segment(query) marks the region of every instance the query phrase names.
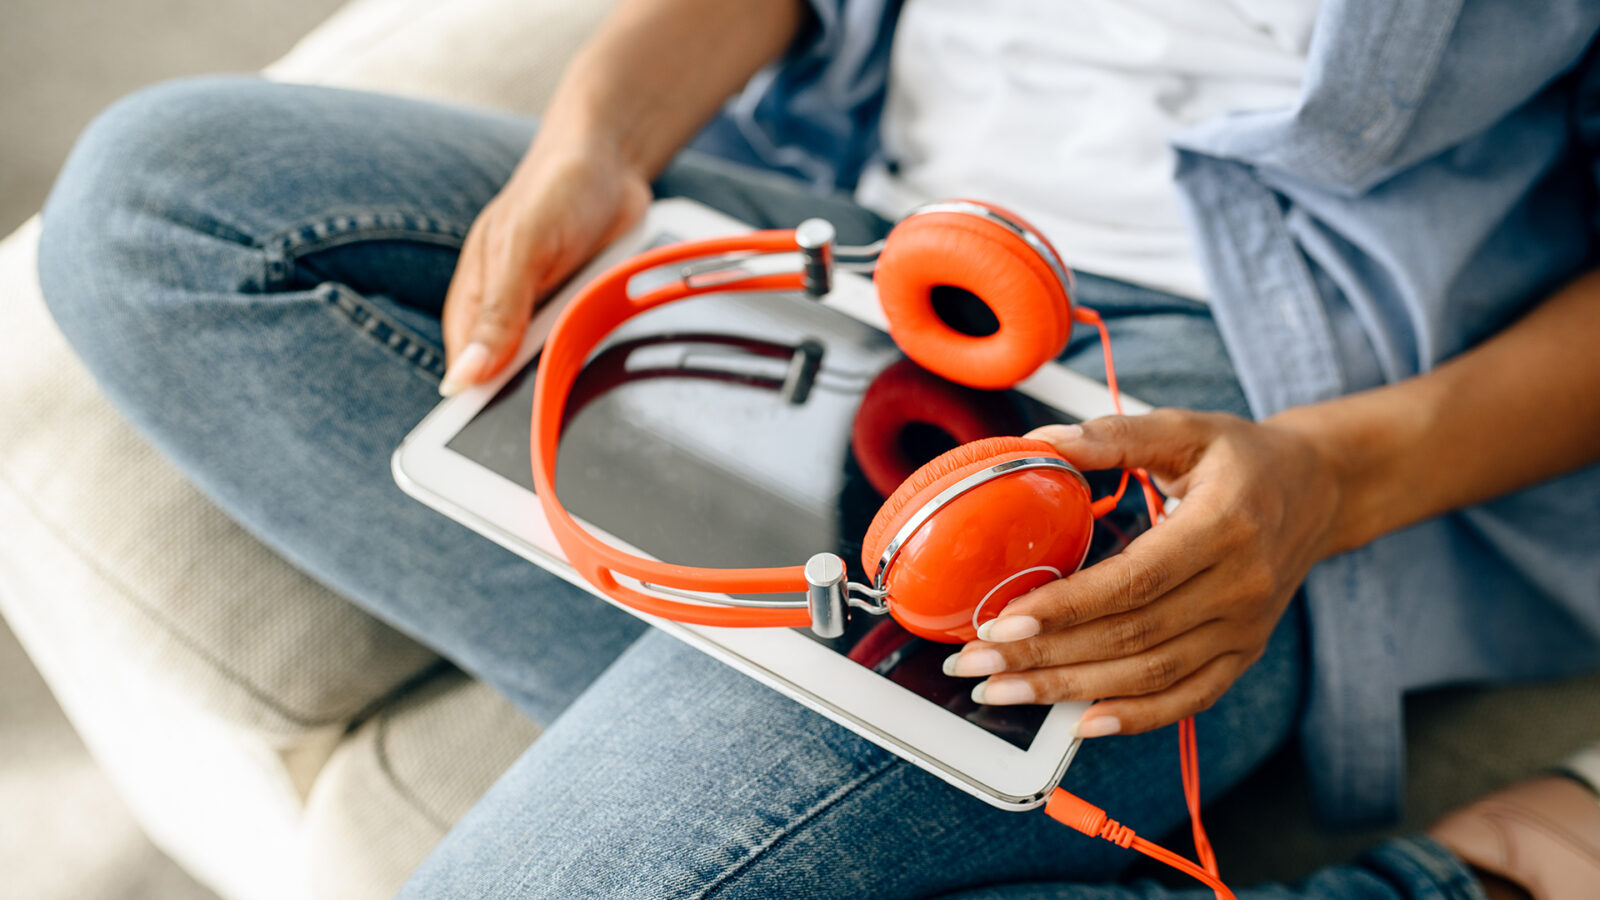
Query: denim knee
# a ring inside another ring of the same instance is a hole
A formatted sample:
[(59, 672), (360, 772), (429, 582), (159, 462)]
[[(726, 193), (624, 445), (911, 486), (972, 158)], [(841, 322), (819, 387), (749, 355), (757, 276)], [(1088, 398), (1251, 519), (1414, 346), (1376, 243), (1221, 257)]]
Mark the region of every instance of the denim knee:
[(46, 303), (72, 339), (72, 325), (85, 315), (115, 315), (113, 308), (152, 296), (137, 284), (156, 280), (175, 286), (191, 268), (192, 254), (179, 245), (183, 232), (196, 231), (212, 238), (247, 245), (252, 240), (204, 198), (236, 165), (236, 148), (229, 146), (234, 124), (250, 113), (249, 94), (260, 89), (260, 82), (244, 78), (207, 78), (171, 82), (144, 89), (116, 102), (93, 121), (77, 141), (45, 204), (38, 265)]
[(240, 124), (250, 117), (265, 84), (248, 78), (207, 78), (170, 82), (139, 91), (107, 108), (81, 135), (44, 206), (38, 265), (43, 296), (60, 329), (104, 387), (153, 380), (151, 359), (179, 350), (174, 345), (193, 323), (185, 323), (181, 309), (203, 312), (201, 307), (171, 302), (197, 293), (216, 294), (260, 289), (262, 262), (254, 237), (233, 220), (228, 204), (217, 197), (229, 182), (238, 182)]

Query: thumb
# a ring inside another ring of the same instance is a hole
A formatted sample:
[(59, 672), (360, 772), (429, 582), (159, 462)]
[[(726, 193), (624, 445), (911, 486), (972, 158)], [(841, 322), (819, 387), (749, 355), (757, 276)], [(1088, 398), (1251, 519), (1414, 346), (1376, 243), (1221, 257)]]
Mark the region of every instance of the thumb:
[(1049, 425), (1032, 430), (1025, 437), (1049, 442), (1061, 455), (1080, 468), (1087, 470), (1122, 468), (1143, 468), (1160, 477), (1176, 477), (1193, 467), (1215, 432), (1215, 426), (1206, 414), (1174, 409), (1161, 409), (1143, 415), (1102, 417), (1086, 421), (1079, 425)]

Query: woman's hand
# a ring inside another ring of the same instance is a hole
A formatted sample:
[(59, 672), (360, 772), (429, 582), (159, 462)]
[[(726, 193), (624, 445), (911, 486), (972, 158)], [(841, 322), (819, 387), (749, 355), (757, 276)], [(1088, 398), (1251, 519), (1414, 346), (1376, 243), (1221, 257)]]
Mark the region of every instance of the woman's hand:
[(1027, 435), (1049, 442), (1081, 469), (1147, 468), (1165, 493), (1182, 501), (1166, 520), (1134, 540), (1123, 552), (1016, 599), (980, 630), (980, 638), (946, 661), (946, 672), (959, 676), (993, 676), (973, 689), (979, 703), (1002, 704), (1100, 700), (1086, 712), (1077, 732), (1084, 737), (1138, 733), (1161, 727), (1209, 708), (1260, 655), (1290, 599), (1312, 565), (1333, 551), (1330, 523), (1335, 520), (1341, 494), (1334, 468), (1302, 433), (1220, 414), (1160, 409), (1147, 415), (1106, 417), (1075, 426), (1046, 426)]
[(608, 140), (557, 133), (541, 133), (504, 187), (480, 213), (468, 233), (443, 307), (442, 326), (449, 365), (439, 391), (445, 397), (492, 377), (514, 357), (536, 304), (603, 246), (641, 219), (651, 197), (648, 178)]
[(501, 192), (484, 208), (470, 229), (443, 307), (442, 324), (449, 367), (439, 389), (446, 396), (492, 377), (514, 357), (535, 305), (603, 246), (639, 220), (650, 202), (650, 180), (760, 66), (777, 59), (810, 18), (809, 6), (800, 0), (622, 0), (569, 64), (545, 112), (538, 137)]

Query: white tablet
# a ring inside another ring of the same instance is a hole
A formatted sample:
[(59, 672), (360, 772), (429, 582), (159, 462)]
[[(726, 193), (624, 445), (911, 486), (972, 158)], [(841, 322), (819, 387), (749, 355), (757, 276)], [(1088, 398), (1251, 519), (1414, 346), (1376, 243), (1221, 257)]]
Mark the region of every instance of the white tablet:
[[(910, 364), (888, 339), (870, 280), (840, 272), (833, 292), (820, 303), (798, 294), (715, 294), (670, 304), (626, 322), (591, 360), (575, 389), (559, 452), (557, 483), (566, 507), (594, 532), (644, 555), (699, 567), (793, 566), (824, 550), (849, 561), (853, 580), (861, 581), (860, 544), (875, 511), (905, 473), (960, 441), (1111, 413), (1110, 395), (1102, 385), (1051, 363), (1013, 391), (983, 392), (954, 386)], [(941, 662), (958, 647), (915, 638), (894, 623), (855, 611), (843, 637), (825, 640), (804, 629), (736, 629), (685, 625), (640, 615), (713, 656), (987, 802), (1010, 810), (1039, 806), (1060, 779), (1078, 746), (1072, 729), (1087, 703), (985, 708), (969, 699), (974, 680), (943, 676)], [(654, 203), (642, 223), (606, 250), (535, 316), (518, 359), (502, 378), (441, 402), (393, 453), (393, 477), (409, 494), (577, 585), (588, 587), (566, 564), (533, 493), (529, 445), (533, 360), (557, 313), (586, 280), (627, 256), (663, 243), (749, 230), (739, 222), (688, 200)], [(1122, 548), (1148, 522), (1130, 504), (1098, 523), (1090, 562)], [(1114, 477), (1090, 476), (1097, 496), (1110, 491)], [(1146, 407), (1125, 397), (1131, 412)]]

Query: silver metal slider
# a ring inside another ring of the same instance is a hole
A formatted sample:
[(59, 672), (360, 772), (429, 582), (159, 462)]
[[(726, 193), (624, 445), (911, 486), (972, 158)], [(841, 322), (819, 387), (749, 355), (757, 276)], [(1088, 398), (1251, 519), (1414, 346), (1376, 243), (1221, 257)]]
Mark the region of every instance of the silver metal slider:
[(812, 556), (804, 566), (804, 574), (808, 585), (807, 597), (812, 629), (818, 636), (825, 638), (836, 638), (843, 635), (846, 621), (847, 588), (846, 569), (843, 559), (833, 553), (819, 553)]
[(830, 292), (832, 288), (834, 244), (837, 234), (835, 227), (825, 219), (810, 218), (800, 222), (795, 231), (795, 240), (800, 250), (802, 262), (802, 282), (805, 293), (812, 298), (818, 298)]

